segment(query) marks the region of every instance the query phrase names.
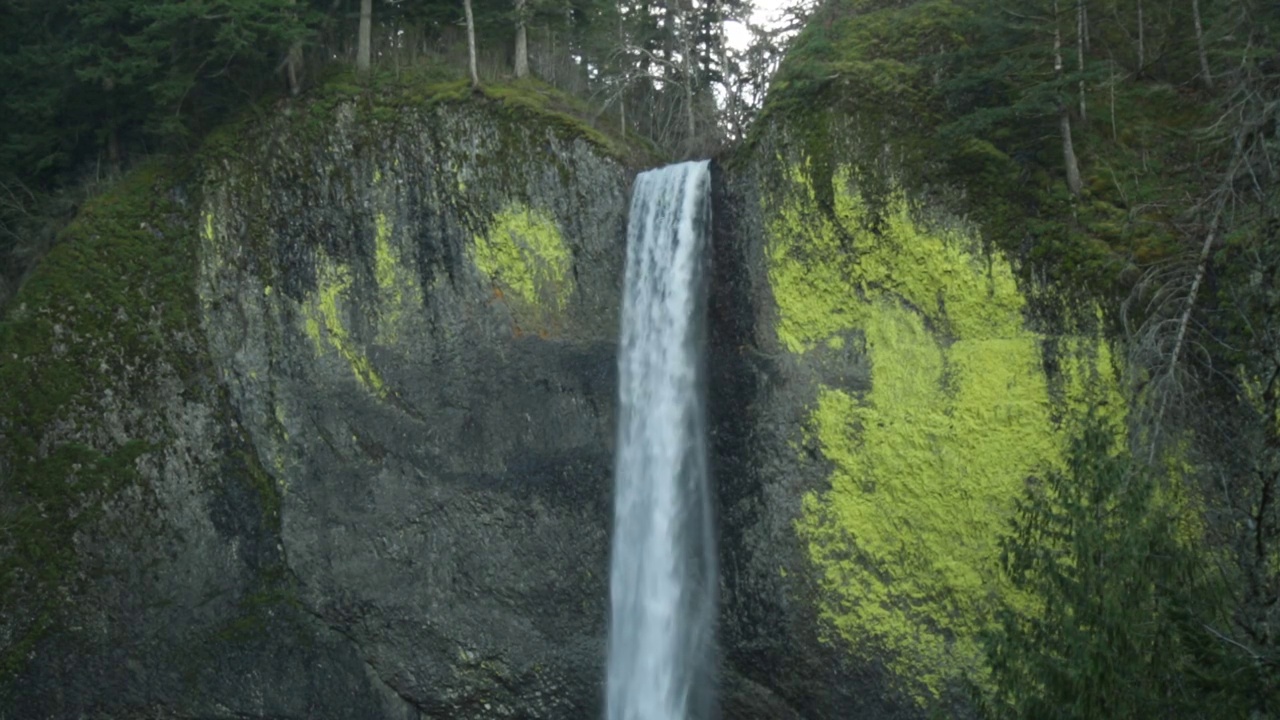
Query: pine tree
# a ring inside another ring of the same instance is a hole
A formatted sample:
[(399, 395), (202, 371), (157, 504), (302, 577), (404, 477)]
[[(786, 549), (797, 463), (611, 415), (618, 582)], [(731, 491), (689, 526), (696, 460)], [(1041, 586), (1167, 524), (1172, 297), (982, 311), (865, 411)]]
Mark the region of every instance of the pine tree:
[(1196, 664), (1205, 662), (1206, 637), (1200, 622), (1216, 616), (1217, 593), (1205, 577), (1190, 538), (1180, 538), (1176, 491), (1117, 446), (1113, 429), (1096, 419), (1089, 419), (1071, 445), (1065, 470), (1050, 470), (1042, 480), (1033, 481), (1019, 507), (1011, 534), (1003, 541), (1003, 573), (1023, 596), (1022, 604), (1005, 608), (987, 642), (993, 689), (986, 699), (986, 715), (991, 718), (1036, 718), (1040, 720), (1142, 719), (1156, 717), (1240, 717), (1235, 708), (1196, 685)]

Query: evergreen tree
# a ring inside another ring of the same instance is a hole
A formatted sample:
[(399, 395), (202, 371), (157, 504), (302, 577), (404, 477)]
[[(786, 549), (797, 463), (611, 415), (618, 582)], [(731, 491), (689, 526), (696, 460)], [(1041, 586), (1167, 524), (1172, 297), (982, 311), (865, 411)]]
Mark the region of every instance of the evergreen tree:
[(1091, 418), (1071, 445), (1065, 470), (1050, 470), (1042, 480), (1033, 481), (1020, 504), (1011, 534), (1004, 540), (1002, 562), (1005, 575), (1023, 596), (1021, 606), (1004, 608), (987, 643), (993, 690), (985, 702), (989, 718), (1036, 718), (1040, 720), (1078, 720), (1168, 717), (1242, 717), (1240, 707), (1229, 693), (1219, 693), (1205, 675), (1222, 658), (1201, 627), (1204, 621), (1218, 619), (1214, 610), (1219, 596), (1206, 578), (1191, 537), (1181, 536), (1176, 491), (1116, 446), (1113, 429)]

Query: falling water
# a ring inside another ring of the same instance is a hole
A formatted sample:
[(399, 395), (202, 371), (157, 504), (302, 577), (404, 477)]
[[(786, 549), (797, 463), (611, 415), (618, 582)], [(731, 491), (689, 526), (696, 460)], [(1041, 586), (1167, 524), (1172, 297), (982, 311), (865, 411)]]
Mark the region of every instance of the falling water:
[(620, 419), (616, 465), (615, 515), (611, 575), (611, 613), (607, 682), (607, 720), (706, 720), (713, 705), (713, 651), (717, 577), (708, 480), (703, 349), (705, 345), (706, 237), (710, 224), (708, 163), (682, 163), (641, 174), (636, 181), (630, 213), (620, 352)]

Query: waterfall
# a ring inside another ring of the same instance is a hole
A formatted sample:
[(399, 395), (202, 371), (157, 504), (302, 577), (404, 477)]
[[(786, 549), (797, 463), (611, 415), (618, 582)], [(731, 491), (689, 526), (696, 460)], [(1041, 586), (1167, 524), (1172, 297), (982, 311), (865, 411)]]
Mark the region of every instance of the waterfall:
[(619, 361), (620, 409), (615, 479), (615, 518), (610, 577), (611, 610), (607, 678), (607, 720), (706, 720), (712, 714), (717, 573), (708, 472), (704, 371), (707, 257), (706, 236), (710, 229), (709, 168), (706, 161), (678, 164), (638, 175), (630, 211)]

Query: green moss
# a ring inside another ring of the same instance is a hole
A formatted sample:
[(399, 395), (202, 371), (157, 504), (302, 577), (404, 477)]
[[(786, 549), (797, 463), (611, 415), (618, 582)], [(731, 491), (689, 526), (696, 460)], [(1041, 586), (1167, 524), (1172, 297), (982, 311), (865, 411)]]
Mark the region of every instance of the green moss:
[(1068, 339), (1061, 354), (1061, 379), (1050, 380), (1043, 371), (1042, 337), (1024, 326), (1024, 305), (1010, 265), (997, 254), (982, 254), (975, 239), (960, 229), (917, 221), (900, 192), (891, 195), (873, 223), (846, 170), (836, 168), (831, 213), (820, 212), (800, 173), (768, 214), (769, 278), (778, 307), (777, 339), (793, 353), (805, 354), (838, 338), (860, 337), (870, 363), (871, 387), (864, 394), (822, 387), (809, 420), (810, 438), (833, 468), (828, 489), (806, 495), (798, 528), (823, 587), (822, 615), (841, 640), (888, 665), (905, 693), (926, 705), (963, 676), (980, 682), (984, 672), (978, 640), (1000, 599), (1017, 603), (998, 571), (998, 540), (1027, 477), (1060, 460), (1063, 447), (1055, 395), (1062, 393), (1075, 404), (1097, 404), (1094, 387), (1105, 386), (1119, 396), (1106, 343), (1084, 338)]
[(554, 218), (547, 212), (513, 204), (494, 217), (487, 233), (474, 239), (473, 258), (476, 265), (493, 282), (495, 298), (506, 301), (519, 324), (527, 330), (535, 329), (548, 331), (556, 328), (572, 294), (573, 284), (570, 274), (572, 259)]
[(237, 614), (229, 620), (212, 631), (211, 638), (220, 643), (237, 644), (257, 641), (265, 632), (278, 631), (279, 620), (277, 615), (289, 615), (288, 610), (300, 610), (302, 606), (293, 587), (281, 576), (288, 571), (281, 567), (269, 570), (259, 579), (260, 587), (249, 593), (240, 600)]
[(323, 356), (331, 352), (349, 366), (354, 377), (370, 392), (381, 397), (385, 392), (385, 384), (367, 356), (352, 335), (346, 324), (347, 314), (355, 312), (356, 302), (351, 296), (352, 278), (350, 267), (330, 258), (323, 250), (318, 250), (316, 262), (316, 289), (307, 296), (302, 305), (304, 328), (319, 355)]
[[(367, 250), (367, 264), (336, 259), (322, 249), (316, 251), (314, 272), (315, 284), (301, 299), (299, 306), (301, 327), (319, 357), (339, 361), (349, 369), (352, 377), (371, 394), (384, 398), (390, 390), (370, 358), (367, 345), (371, 341), (394, 347), (421, 300), (421, 289), (410, 260), (403, 256), (403, 241), (397, 235), (395, 189), (386, 182), (381, 170), (375, 170), (372, 179), (372, 247)], [(223, 236), (214, 201), (207, 204), (202, 216), (201, 231), (207, 250), (204, 255), (206, 262), (219, 263), (229, 256), (238, 257), (240, 252), (229, 253), (218, 247), (221, 243), (242, 241)], [(263, 285), (262, 292), (266, 302), (288, 302), (284, 299), (274, 300), (271, 285)], [(283, 428), (282, 410), (276, 407), (276, 413)], [(363, 332), (367, 326), (373, 333)]]
[(256, 453), (249, 449), (248, 438), (242, 439), (246, 447), (239, 453), (244, 466), (245, 475), (258, 498), (259, 504), (262, 509), (265, 528), (273, 532), (279, 532), (281, 524), (282, 488), (263, 468)]
[(960, 674), (980, 674), (978, 635), (989, 618), (993, 596), (1004, 591), (997, 571), (998, 539), (1024, 478), (1057, 452), (1035, 338), (962, 341), (947, 348), (927, 331), (916, 312), (885, 304), (868, 323), (867, 338), (872, 364), (873, 390), (862, 398), (824, 388), (812, 417), (817, 441), (834, 468), (830, 492), (807, 495), (801, 526), (828, 597), (823, 611), (844, 639), (886, 651), (885, 661), (916, 699), (924, 703)]
[(468, 79), (449, 69), (438, 66), (424, 66), (397, 73), (376, 73), (367, 83), (359, 83), (350, 72), (338, 73), (308, 95), (302, 122), (321, 135), (331, 123), (335, 109), (340, 105), (351, 104), (368, 119), (391, 125), (403, 122), (405, 109), (432, 107), (442, 105), (488, 101), (494, 109), (524, 123), (535, 122), (552, 130), (564, 138), (585, 140), (610, 157), (621, 160), (636, 158), (651, 159), (651, 151), (630, 138), (622, 138), (596, 125), (597, 111), (584, 101), (535, 78), (484, 83), (478, 91), (472, 88)]
[(482, 86), (482, 93), (487, 97), (501, 102), (505, 109), (538, 118), (566, 136), (581, 137), (612, 157), (622, 159), (636, 154), (636, 150), (628, 150), (626, 139), (618, 139), (597, 128), (586, 119), (598, 115), (581, 100), (536, 79), (528, 78), (507, 83)]
[(384, 187), (381, 172), (376, 170), (374, 180), (375, 229), (374, 236), (374, 277), (377, 287), (378, 311), (378, 342), (389, 346), (397, 344), (403, 327), (416, 307), (420, 307), (422, 293), (417, 277), (403, 257), (395, 233), (396, 228), (393, 222), (394, 200), (389, 189)]
[(768, 246), (770, 282), (781, 314), (778, 337), (791, 352), (801, 352), (863, 324), (875, 306), (861, 301), (879, 297), (891, 297), (920, 311), (939, 330), (957, 338), (1018, 336), (1023, 333), (1021, 312), (1025, 304), (1009, 264), (998, 257), (988, 258), (974, 251), (975, 240), (954, 227), (928, 227), (915, 220), (901, 191), (892, 194), (874, 215), (861, 195), (852, 191), (850, 172), (844, 168), (834, 174), (830, 214), (822, 212), (812, 185), (799, 170), (792, 172), (792, 196), (772, 213), (768, 229), (773, 240)]
[[(875, 206), (880, 192), (896, 182), (915, 196), (927, 194), (982, 229), (984, 237), (1015, 261), (1017, 271), (1087, 296), (1123, 299), (1139, 267), (1179, 253), (1186, 204), (1169, 199), (1206, 196), (1204, 164), (1217, 151), (1191, 140), (1214, 123), (1212, 100), (1186, 91), (1184, 83), (1156, 80), (1157, 73), (1121, 71), (1124, 61), (1096, 48), (1090, 63), (1095, 73), (1109, 67), (1118, 73), (1087, 94), (1089, 106), (1106, 110), (1073, 121), (1074, 140), (1085, 188), (1079, 199), (1067, 193), (1061, 151), (1052, 116), (1039, 103), (1032, 79), (1046, 69), (1043, 56), (1022, 55), (1026, 46), (1011, 39), (1023, 33), (951, 0), (920, 0), (908, 3), (871, 3), (866, 0), (833, 0), (821, 4), (789, 49), (771, 87), (766, 106), (743, 155), (758, 145), (781, 141), (810, 161), (820, 201), (824, 192), (824, 166), (840, 161), (857, 167), (865, 201)], [(1113, 35), (1102, 44), (1129, 42)]]
[[(162, 366), (173, 369), (183, 381), (196, 373), (200, 360), (188, 347), (196, 334), (192, 219), (170, 199), (177, 170), (155, 162), (128, 175), (115, 189), (87, 203), (16, 297), (0, 325), (0, 465), (7, 474), (0, 488), (10, 521), (0, 524), (0, 611), (14, 618), (36, 617), (35, 623), (13, 627), (18, 641), (4, 652), (4, 673), (17, 669), (25, 651), (56, 623), (65, 594), (78, 583), (73, 537), (102, 518), (102, 509), (117, 491), (140, 481), (136, 469), (140, 458), (161, 448), (138, 437), (88, 446), (87, 438), (115, 437), (123, 428), (102, 432), (101, 405), (115, 398), (147, 397)], [(22, 612), (11, 611), (11, 603), (22, 605)]]

